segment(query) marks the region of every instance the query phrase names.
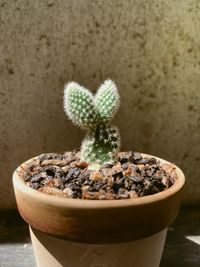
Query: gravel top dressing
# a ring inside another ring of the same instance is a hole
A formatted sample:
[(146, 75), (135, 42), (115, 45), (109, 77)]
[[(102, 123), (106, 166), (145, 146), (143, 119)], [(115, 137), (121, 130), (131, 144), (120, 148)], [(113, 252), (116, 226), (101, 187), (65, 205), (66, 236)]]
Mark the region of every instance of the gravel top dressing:
[(172, 164), (161, 164), (156, 158), (145, 156), (136, 152), (130, 152), (118, 153), (118, 160), (113, 164), (105, 164), (101, 166), (99, 170), (89, 170), (87, 162), (80, 160), (80, 153), (76, 151), (73, 152), (67, 152), (63, 154), (52, 153), (40, 155), (28, 163), (22, 165), (19, 174), (24, 180), (27, 186), (29, 186), (36, 190), (49, 194), (69, 198), (73, 198), (97, 200), (127, 199), (151, 195), (163, 191), (172, 186), (176, 179), (176, 175), (175, 166)]

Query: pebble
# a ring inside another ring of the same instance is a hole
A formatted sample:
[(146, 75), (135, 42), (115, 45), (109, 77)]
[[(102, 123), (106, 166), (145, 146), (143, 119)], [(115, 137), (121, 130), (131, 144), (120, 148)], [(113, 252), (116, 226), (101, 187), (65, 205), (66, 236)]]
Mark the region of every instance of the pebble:
[(132, 181), (135, 183), (141, 183), (142, 182), (142, 178), (138, 176), (131, 176), (130, 179)]
[(135, 190), (133, 190), (129, 192), (129, 197), (132, 198), (137, 198), (138, 196), (138, 195)]
[(37, 182), (39, 183), (40, 182), (45, 178), (47, 177), (46, 173), (45, 172), (41, 172), (41, 173), (35, 175), (34, 174), (30, 180), (30, 182), (34, 183)]
[(140, 171), (138, 167), (137, 168), (137, 169), (135, 168), (137, 167), (133, 164), (129, 164), (128, 168), (127, 169), (123, 171), (123, 175), (126, 176), (137, 175), (137, 170), (138, 169), (138, 171)]
[(82, 192), (85, 192), (83, 191), (87, 192), (89, 187), (88, 185), (83, 185), (85, 186), (82, 186), (81, 190), (82, 188)]
[(117, 164), (112, 167), (112, 170), (115, 172), (122, 172), (123, 170), (120, 162), (117, 163)]
[(48, 176), (52, 176), (52, 178), (55, 174), (56, 170), (54, 167), (49, 167), (45, 170)]
[(61, 160), (63, 157), (63, 155), (55, 153), (48, 153), (46, 154), (42, 154), (38, 156), (39, 161), (41, 162), (45, 160), (57, 159)]
[(127, 156), (125, 156), (121, 158), (120, 161), (121, 165), (122, 165), (128, 162), (129, 160)]
[(90, 179), (93, 180), (102, 180), (103, 178), (102, 172), (101, 174), (100, 171), (95, 171), (90, 174)]
[(101, 171), (103, 175), (103, 176), (107, 177), (112, 176), (113, 172), (112, 168), (105, 168), (103, 165), (103, 169), (102, 167)]
[(132, 153), (131, 151), (130, 153), (131, 155), (129, 156), (133, 158), (133, 161), (137, 163), (138, 161), (142, 159), (142, 157), (140, 153), (136, 152)]
[(60, 166), (64, 166), (68, 164), (68, 161), (66, 160), (62, 160), (52, 159), (49, 159), (45, 160), (41, 162), (41, 166), (53, 165)]
[(138, 161), (140, 162), (138, 163), (146, 165), (147, 164), (153, 164), (157, 161), (156, 160), (155, 158), (144, 158)]
[(123, 175), (122, 171), (118, 171), (120, 172), (117, 172), (111, 175), (116, 179), (117, 177), (122, 178), (123, 176)]
[(141, 171), (145, 170), (145, 165), (144, 164), (140, 164), (136, 167), (138, 167), (140, 172), (143, 172)]
[(88, 167), (88, 165), (86, 161), (80, 161), (76, 163), (75, 162), (75, 166), (79, 168), (84, 169), (87, 167)]
[(111, 163), (106, 163), (102, 165), (102, 168), (112, 168), (113, 166), (113, 164)]
[(70, 167), (70, 165), (69, 167), (68, 165), (61, 168), (65, 174), (66, 173), (67, 173)]
[(128, 199), (129, 198), (129, 194), (120, 194), (118, 195), (119, 199)]
[(40, 184), (36, 182), (31, 182), (30, 184), (30, 188), (31, 186), (32, 188), (37, 190), (38, 189), (40, 188)]
[(72, 192), (71, 188), (67, 187), (63, 190), (64, 195), (65, 193), (67, 198), (72, 198), (73, 196), (73, 190)]
[(122, 165), (123, 170), (126, 170), (128, 168), (129, 164), (128, 162), (124, 163)]
[(66, 178), (69, 179), (77, 178), (81, 171), (79, 171), (81, 170), (77, 168), (76, 168), (69, 169), (69, 173), (68, 171)]

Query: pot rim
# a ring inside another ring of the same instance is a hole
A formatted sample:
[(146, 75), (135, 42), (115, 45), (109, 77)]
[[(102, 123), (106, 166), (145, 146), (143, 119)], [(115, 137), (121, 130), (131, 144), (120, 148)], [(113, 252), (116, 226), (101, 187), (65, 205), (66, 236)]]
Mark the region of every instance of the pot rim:
[[(13, 176), (13, 182), (14, 186), (22, 191), (26, 194), (30, 195), (34, 198), (38, 198), (45, 202), (49, 202), (50, 205), (57, 206), (64, 208), (83, 209), (81, 210), (88, 209), (109, 209), (126, 207), (147, 205), (154, 202), (158, 202), (168, 198), (182, 190), (185, 184), (185, 177), (182, 171), (179, 167), (174, 164), (172, 165), (176, 168), (177, 178), (175, 182), (171, 187), (164, 191), (151, 195), (139, 197), (131, 199), (107, 200), (99, 200), (77, 199), (67, 198), (60, 196), (52, 195), (38, 191), (26, 185), (24, 179), (18, 174), (20, 167), (38, 157), (35, 157), (23, 163), (14, 171)], [(141, 153), (144, 156), (150, 157), (154, 157), (162, 163), (173, 164), (161, 158), (147, 154)]]

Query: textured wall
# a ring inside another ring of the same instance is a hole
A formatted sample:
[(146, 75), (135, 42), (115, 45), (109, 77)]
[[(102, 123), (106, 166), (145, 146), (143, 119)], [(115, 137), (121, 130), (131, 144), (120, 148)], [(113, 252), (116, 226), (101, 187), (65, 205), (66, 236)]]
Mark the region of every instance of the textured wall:
[(20, 0), (12, 1), (0, 0), (0, 183), (0, 202), (2, 208), (13, 207), (15, 204), (11, 180), (11, 174), (17, 165), (29, 158), (40, 153), (72, 149), (79, 146), (83, 134), (66, 119), (62, 108), (63, 86), (66, 81), (74, 80), (95, 91), (101, 82), (108, 77), (115, 80), (120, 90), (122, 102), (120, 112), (115, 120), (121, 130), (122, 140), (122, 148), (127, 150), (131, 149), (157, 155), (176, 163), (184, 170), (188, 179), (188, 186), (185, 198), (186, 202), (200, 201), (199, 165), (200, 160), (200, 0), (131, 0), (103, 0), (44, 1)]

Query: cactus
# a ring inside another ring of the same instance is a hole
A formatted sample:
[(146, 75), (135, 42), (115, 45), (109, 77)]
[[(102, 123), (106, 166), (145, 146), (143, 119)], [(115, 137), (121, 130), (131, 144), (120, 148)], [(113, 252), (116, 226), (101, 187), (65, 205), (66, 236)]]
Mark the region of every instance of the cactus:
[(64, 109), (66, 113), (73, 123), (87, 131), (86, 137), (84, 139), (81, 146), (81, 159), (87, 161), (90, 165), (94, 165), (103, 164), (115, 160), (118, 151), (120, 146), (120, 139), (118, 129), (110, 124), (111, 121), (119, 106), (119, 95), (116, 86), (114, 82), (110, 80), (106, 80), (99, 88), (95, 96), (85, 88), (74, 82), (66, 84), (64, 92)]

